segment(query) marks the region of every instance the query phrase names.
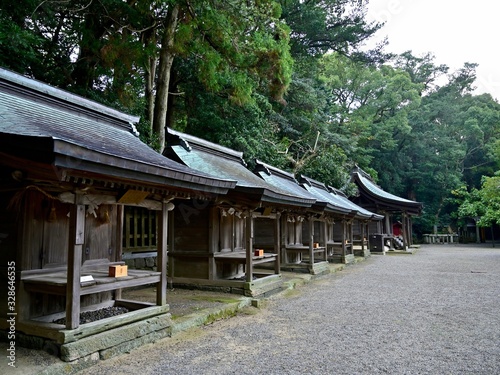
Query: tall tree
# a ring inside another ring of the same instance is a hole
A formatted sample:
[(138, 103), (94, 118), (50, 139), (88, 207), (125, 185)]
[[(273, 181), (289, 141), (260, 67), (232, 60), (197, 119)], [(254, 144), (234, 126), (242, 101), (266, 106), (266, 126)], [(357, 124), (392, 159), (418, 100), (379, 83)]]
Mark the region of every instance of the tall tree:
[[(279, 0), (283, 10), (282, 17), (291, 28), (292, 53), (293, 57), (310, 56), (321, 56), (326, 53), (334, 51), (345, 55), (362, 56), (359, 47), (373, 35), (377, 30), (381, 28), (382, 24), (374, 22), (369, 22), (365, 19), (368, 1), (352, 0)], [(381, 45), (364, 56), (380, 57)]]
[(426, 232), (432, 231), (434, 227), (447, 227), (451, 222), (451, 212), (457, 208), (449, 204), (452, 190), (456, 190), (463, 184), (469, 184), (468, 189), (478, 187), (483, 173), (491, 173), (498, 168), (498, 162), (493, 153), (494, 147), (497, 143), (500, 129), (499, 104), (488, 95), (474, 96), (472, 92), (475, 78), (475, 64), (465, 64), (463, 68), (449, 75), (448, 83), (422, 98), (422, 105), (411, 113), (409, 119), (412, 130), (400, 152), (407, 157), (408, 167), (402, 174), (407, 186), (412, 186), (421, 201), (425, 201), (425, 210), (421, 220)]

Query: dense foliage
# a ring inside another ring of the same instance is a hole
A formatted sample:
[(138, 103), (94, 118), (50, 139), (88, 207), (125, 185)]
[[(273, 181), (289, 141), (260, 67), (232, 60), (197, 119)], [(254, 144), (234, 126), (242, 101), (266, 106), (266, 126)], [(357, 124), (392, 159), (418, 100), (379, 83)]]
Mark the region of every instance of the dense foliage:
[(22, 2), (9, 1), (0, 6), (0, 66), (79, 94), (142, 117), (140, 127), (144, 141), (161, 151), (164, 146), (165, 126), (172, 127), (243, 152), (250, 167), (256, 158), (298, 174), (304, 174), (350, 193), (349, 172), (355, 164), (368, 172), (389, 192), (424, 203), (424, 213), (415, 223), (418, 232), (427, 233), (440, 228), (455, 227), (463, 216), (481, 216), (480, 226), (499, 222), (497, 211), (500, 131), (500, 104), (488, 94), (473, 95), (476, 64), (467, 63), (454, 73), (446, 65), (435, 65), (433, 55), (415, 56), (409, 51), (396, 55), (384, 55), (383, 44), (368, 51), (362, 46), (382, 25), (365, 20), (367, 2), (358, 0), (226, 0), (151, 0), (50, 1), (26, 0)]

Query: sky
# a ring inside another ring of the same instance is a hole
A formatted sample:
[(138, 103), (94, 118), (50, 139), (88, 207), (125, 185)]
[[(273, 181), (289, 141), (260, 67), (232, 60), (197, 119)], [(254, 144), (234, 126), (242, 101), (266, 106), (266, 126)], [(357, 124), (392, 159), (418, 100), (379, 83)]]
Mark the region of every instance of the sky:
[(385, 23), (384, 27), (377, 32), (372, 42), (388, 37), (389, 45), (384, 49), (388, 52), (401, 53), (410, 49), (415, 56), (422, 56), (429, 52), (435, 55), (435, 64), (444, 64), (450, 67), (450, 72), (458, 70), (467, 62), (480, 64), (476, 69), (477, 77), (475, 94), (489, 93), (500, 102), (500, 3), (495, 0), (477, 0), (471, 1), (449, 0), (369, 0), (367, 19)]

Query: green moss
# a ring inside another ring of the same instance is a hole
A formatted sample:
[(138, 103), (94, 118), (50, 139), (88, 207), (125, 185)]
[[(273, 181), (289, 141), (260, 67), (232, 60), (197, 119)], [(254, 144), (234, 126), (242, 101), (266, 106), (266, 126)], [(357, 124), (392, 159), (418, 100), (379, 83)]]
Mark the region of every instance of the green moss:
[(226, 311), (222, 311), (215, 313), (209, 315), (206, 320), (205, 323), (207, 325), (219, 320), (230, 318), (236, 316), (237, 312), (237, 310), (224, 310)]
[(202, 301), (212, 302), (227, 303), (235, 303), (239, 302), (239, 299), (235, 298), (216, 297), (204, 296), (194, 296), (190, 298), (191, 300)]

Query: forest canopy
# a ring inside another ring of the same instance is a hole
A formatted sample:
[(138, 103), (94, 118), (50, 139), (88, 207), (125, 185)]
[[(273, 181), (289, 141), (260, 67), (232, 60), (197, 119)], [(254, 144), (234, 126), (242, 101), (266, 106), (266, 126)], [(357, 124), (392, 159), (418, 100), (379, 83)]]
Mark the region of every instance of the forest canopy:
[(429, 233), (437, 229), (454, 229), (468, 216), (481, 216), (480, 226), (500, 222), (491, 204), (499, 200), (498, 188), (500, 129), (500, 104), (488, 94), (474, 95), (476, 63), (466, 62), (458, 71), (452, 71), (444, 64), (436, 64), (432, 53), (417, 57), (409, 50), (397, 55), (384, 53), (384, 43), (368, 50), (365, 43), (384, 25), (366, 20), (367, 1), (353, 0), (228, 0), (224, 1), (210, 0), (83, 0), (54, 1), (26, 0), (22, 2), (9, 1), (0, 6), (0, 66), (141, 117), (140, 127), (142, 140), (161, 152), (165, 146), (165, 127), (171, 127), (243, 152), (250, 167), (256, 158), (294, 173), (302, 173), (350, 193), (349, 173), (356, 164), (369, 173), (381, 187), (394, 194), (424, 203), (424, 213), (414, 223), (416, 233)]

